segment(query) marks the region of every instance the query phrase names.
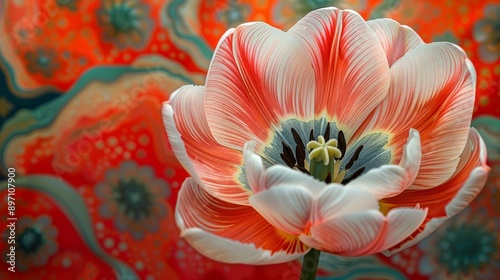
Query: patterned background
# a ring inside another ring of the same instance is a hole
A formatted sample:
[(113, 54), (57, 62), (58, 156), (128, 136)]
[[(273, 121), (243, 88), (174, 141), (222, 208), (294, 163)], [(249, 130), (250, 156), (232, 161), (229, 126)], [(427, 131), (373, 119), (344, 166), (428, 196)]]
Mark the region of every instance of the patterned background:
[[(17, 265), (15, 274), (8, 271), (5, 261), (0, 266), (0, 279), (136, 279), (261, 279), (298, 279), (300, 262), (266, 266), (229, 265), (206, 259), (180, 239), (173, 213), (179, 188), (187, 174), (173, 157), (161, 120), (160, 105), (172, 91), (184, 84), (202, 84), (216, 43), (225, 30), (246, 21), (261, 20), (286, 30), (310, 10), (329, 5), (357, 10), (365, 19), (391, 17), (415, 29), (426, 42), (448, 40), (462, 46), (475, 65), (479, 77), (473, 123), (488, 145), (491, 175), (486, 187), (472, 205), (421, 243), (389, 258), (380, 255), (358, 258), (341, 258), (322, 254), (320, 279), (499, 279), (500, 269), (500, 4), (492, 0), (401, 1), (391, 0), (224, 1), (138, 0), (0, 0), (0, 170), (4, 180), (9, 167), (16, 168)], [(3, 230), (7, 215), (7, 183), (3, 180), (0, 189), (0, 226)], [(0, 246), (3, 258), (7, 253), (6, 239), (1, 239)]]

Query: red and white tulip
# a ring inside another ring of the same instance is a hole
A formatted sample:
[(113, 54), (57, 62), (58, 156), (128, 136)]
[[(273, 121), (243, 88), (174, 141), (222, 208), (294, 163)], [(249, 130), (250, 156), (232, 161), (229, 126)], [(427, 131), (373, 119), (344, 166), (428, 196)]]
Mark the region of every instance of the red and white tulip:
[(226, 32), (219, 42), (210, 66), (205, 86), (184, 86), (177, 90), (163, 106), (164, 122), (175, 154), (191, 176), (182, 185), (176, 210), (176, 221), (183, 237), (202, 254), (218, 261), (233, 263), (266, 264), (290, 261), (304, 255), (311, 248), (339, 255), (358, 256), (380, 252), (394, 253), (412, 245), (428, 235), (447, 219), (466, 207), (481, 190), (487, 178), (486, 149), (478, 133), (470, 127), (476, 84), (475, 70), (463, 50), (451, 43), (443, 42), (425, 44), (413, 30), (388, 19), (365, 21), (354, 11), (327, 8), (310, 12), (286, 33), (260, 22), (244, 24)]

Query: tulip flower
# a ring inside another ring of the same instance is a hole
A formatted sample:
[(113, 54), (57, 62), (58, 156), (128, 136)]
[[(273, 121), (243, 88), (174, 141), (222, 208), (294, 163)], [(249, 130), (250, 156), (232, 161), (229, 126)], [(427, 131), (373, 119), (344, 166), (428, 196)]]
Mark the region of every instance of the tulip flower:
[(176, 221), (182, 236), (200, 253), (215, 260), (228, 263), (267, 264), (286, 262), (303, 256), (317, 259), (319, 251), (345, 256), (361, 256), (380, 252), (391, 254), (413, 245), (431, 233), (441, 224), (467, 206), (481, 190), (487, 179), (486, 150), (482, 139), (470, 125), (473, 108), (476, 80), (474, 67), (461, 48), (449, 42), (424, 43), (412, 29), (389, 19), (365, 21), (355, 11), (326, 8), (311, 12), (285, 33), (261, 22), (243, 24), (226, 32), (219, 42), (210, 65), (205, 86), (183, 86), (173, 93), (162, 109), (168, 137), (176, 156), (191, 176), (181, 186), (176, 209)]

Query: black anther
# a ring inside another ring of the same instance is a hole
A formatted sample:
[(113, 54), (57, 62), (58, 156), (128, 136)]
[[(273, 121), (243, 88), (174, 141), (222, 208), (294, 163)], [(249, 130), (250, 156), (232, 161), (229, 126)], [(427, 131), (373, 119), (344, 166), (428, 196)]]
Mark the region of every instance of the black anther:
[(293, 128), (291, 128), (291, 132), (295, 141), (297, 145), (295, 151), (297, 162), (298, 165), (303, 167), (306, 156), (305, 149), (306, 149), (304, 144), (297, 131)]
[(328, 173), (327, 177), (325, 178), (325, 182), (326, 184), (330, 184), (331, 182), (331, 173)]
[(309, 135), (309, 141), (311, 141), (315, 140), (314, 136), (314, 132), (312, 128)]
[(325, 141), (328, 141), (330, 137), (330, 124), (328, 121), (324, 134)]
[(309, 175), (311, 174), (309, 172), (305, 167), (297, 165), (294, 167), (297, 167), (300, 171)]
[(348, 163), (345, 168), (347, 170), (351, 168), (354, 163), (359, 157), (361, 150), (362, 152), (363, 146), (364, 145), (362, 145), (358, 147)]
[(285, 163), (288, 167), (293, 168), (295, 165), (293, 161), (292, 163), (292, 160), (283, 153), (280, 153), (280, 156)]
[(342, 183), (343, 185), (344, 183), (344, 185), (348, 183), (359, 176), (360, 175), (364, 172), (365, 168), (366, 167), (361, 167), (361, 168), (355, 171), (350, 177), (343, 180)]
[(341, 152), (342, 155), (341, 156), (339, 159), (340, 160), (344, 157), (346, 150), (346, 143), (343, 131), (341, 129), (338, 134), (338, 147), (337, 147)]
[(295, 165), (295, 157), (292, 150), (289, 145), (282, 141), (283, 152), (285, 156), (292, 160)]

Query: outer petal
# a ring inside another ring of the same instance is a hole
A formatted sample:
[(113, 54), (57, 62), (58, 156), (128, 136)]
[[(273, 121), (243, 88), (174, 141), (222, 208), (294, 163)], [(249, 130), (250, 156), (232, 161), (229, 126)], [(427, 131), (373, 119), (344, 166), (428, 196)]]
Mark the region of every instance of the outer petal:
[(184, 86), (177, 90), (171, 97), (169, 103), (165, 103), (162, 110), (164, 122), (171, 145), (176, 156), (184, 167), (197, 182), (213, 194), (224, 200), (230, 201), (241, 204), (248, 204), (248, 196), (250, 192), (235, 178), (240, 171), (238, 167), (243, 164), (242, 153), (219, 145), (214, 139), (207, 124), (203, 102), (204, 91), (205, 87), (199, 86)]
[(367, 255), (379, 252), (404, 239), (416, 229), (420, 226), (426, 215), (426, 210), (416, 209), (397, 209), (390, 212), (387, 218), (377, 210), (372, 210), (348, 214), (328, 220), (321, 224), (311, 227), (309, 236), (301, 236), (300, 240), (309, 246), (324, 251), (335, 254), (347, 256), (356, 256)]
[(486, 182), (489, 171), (489, 167), (486, 164), (486, 148), (484, 143), (475, 129), (471, 129), (468, 142), (461, 156), (457, 170), (451, 179), (435, 188), (426, 190), (407, 190), (396, 196), (381, 201), (381, 210), (385, 212), (397, 207), (414, 205), (418, 203), (423, 207), (429, 207), (429, 214), (424, 223), (418, 230), (413, 233), (411, 237), (391, 249), (386, 253), (390, 254), (398, 252), (415, 244), (430, 234), (449, 218), (455, 215), (468, 206), (481, 190)]
[(324, 115), (337, 120), (348, 139), (369, 114), (386, 96), (390, 80), (389, 67), (385, 53), (376, 35), (367, 25), (360, 15), (353, 11), (333, 8), (324, 8), (312, 12), (307, 15), (288, 31), (299, 39), (306, 48), (311, 58), (316, 78), (316, 88), (315, 111), (317, 115)]
[(305, 50), (296, 38), (286, 33), (263, 23), (248, 23), (228, 31), (223, 37), (219, 43), (210, 66), (207, 78), (206, 109), (208, 123), (217, 141), (223, 145), (241, 150), (246, 141), (253, 140), (260, 144), (267, 140), (269, 131), (273, 126), (278, 124), (281, 118), (290, 115), (312, 119), (314, 111), (314, 74), (311, 67), (311, 61)]
[(392, 162), (399, 162), (408, 130), (412, 128), (419, 130), (422, 146), (422, 161), (418, 175), (411, 189), (424, 189), (437, 186), (450, 178), (457, 166), (460, 154), (466, 142), (472, 114), (475, 90), (475, 72), (470, 62), (463, 51), (458, 47), (450, 43), (443, 43), (423, 45), (417, 47), (398, 60), (391, 68), (391, 85), (388, 96), (377, 108), (371, 116), (372, 120), (365, 130), (372, 131), (384, 130), (391, 134), (389, 145), (393, 147)]
[(362, 189), (371, 193), (379, 199), (394, 196), (400, 193), (410, 186), (417, 176), (420, 164), (421, 157), (420, 138), (417, 130), (410, 129), (410, 136), (404, 149), (404, 153), (399, 166), (397, 165), (384, 165), (378, 168), (370, 170), (365, 174), (347, 184), (346, 187)]
[(226, 238), (224, 238), (198, 228), (189, 228), (184, 231), (183, 236), (188, 242), (192, 246), (198, 251), (207, 257), (223, 263), (239, 263), (255, 265), (266, 265), (286, 262), (295, 260), (303, 256), (307, 251), (300, 253), (295, 253), (289, 254), (284, 251), (280, 251), (273, 253), (271, 251), (257, 248), (252, 244), (245, 244)]
[(368, 26), (372, 29), (379, 39), (385, 52), (390, 66), (392, 66), (398, 59), (402, 57), (410, 50), (425, 43), (423, 41), (420, 37), (414, 30), (407, 26), (401, 25), (397, 22), (391, 19), (384, 18), (382, 19), (376, 19), (367, 21)]
[(296, 238), (278, 230), (271, 225), (250, 206), (239, 205), (223, 201), (212, 196), (198, 185), (193, 179), (187, 178), (180, 191), (176, 209), (176, 222), (181, 231), (181, 235), (197, 250), (204, 255), (215, 260), (228, 263), (266, 264), (286, 262), (298, 258), (307, 252), (308, 248)]

